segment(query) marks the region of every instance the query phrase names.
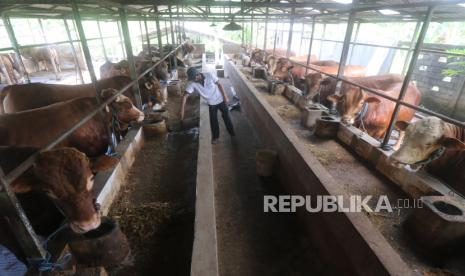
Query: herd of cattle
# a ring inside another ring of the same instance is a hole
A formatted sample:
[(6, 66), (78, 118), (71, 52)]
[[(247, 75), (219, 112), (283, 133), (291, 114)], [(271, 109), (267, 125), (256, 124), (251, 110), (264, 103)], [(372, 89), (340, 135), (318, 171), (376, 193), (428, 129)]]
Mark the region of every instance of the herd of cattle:
[[(339, 63), (331, 60), (320, 60), (315, 56), (297, 56), (291, 50), (289, 57), (285, 57), (287, 50), (283, 49), (268, 50), (254, 49), (243, 45), (240, 57), (244, 66), (263, 66), (270, 78), (280, 81), (289, 83), (300, 89), (309, 103), (317, 101), (331, 109), (335, 108), (341, 117), (341, 122), (361, 128), (374, 138), (381, 138), (385, 136), (396, 103), (375, 94), (370, 94), (359, 87), (343, 82), (339, 91), (336, 91), (336, 79), (321, 73), (336, 75), (339, 68)], [(428, 117), (414, 121), (415, 110), (402, 106), (398, 114), (395, 126), (400, 133), (398, 141), (394, 147), (395, 151), (390, 158), (391, 165), (417, 170), (425, 166), (427, 171), (446, 181), (456, 191), (465, 196), (465, 128), (445, 122), (435, 117)], [(352, 82), (374, 90), (392, 98), (398, 98), (404, 79), (401, 75), (393, 74), (387, 74), (375, 76), (365, 76), (366, 68), (359, 65), (345, 65), (344, 70), (344, 77)], [(403, 101), (412, 105), (419, 106), (421, 98), (421, 92), (411, 81), (407, 88)], [(300, 64), (306, 64), (318, 70), (308, 69)]]
[[(38, 191), (47, 194), (61, 210), (67, 219), (72, 230), (76, 232), (84, 232), (94, 229), (100, 225), (100, 217), (92, 190), (95, 173), (115, 165), (118, 159), (106, 155), (112, 133), (117, 136), (124, 135), (132, 122), (141, 122), (144, 118), (144, 112), (134, 106), (134, 96), (131, 89), (127, 89), (123, 94), (117, 96), (101, 113), (96, 115), (77, 129), (52, 150), (40, 152), (34, 165), (9, 185), (13, 192), (20, 193), (31, 191)], [(105, 63), (101, 68), (103, 78), (93, 84), (67, 85), (36, 83), (9, 85), (0, 92), (0, 165), (6, 175), (28, 157), (53, 141), (80, 121), (99, 106), (97, 95), (104, 101), (114, 96), (116, 92), (129, 84), (132, 80), (128, 75), (127, 62), (123, 61), (117, 64)], [(160, 53), (154, 49), (147, 49), (136, 58), (136, 65), (138, 74), (159, 62), (160, 63), (139, 82), (142, 102), (148, 109), (155, 104), (163, 105), (166, 101), (160, 81), (169, 79), (171, 66), (164, 61), (160, 62)], [(172, 60), (177, 60), (178, 64), (188, 63), (189, 55), (194, 49), (193, 45), (187, 43), (173, 54)], [(164, 49), (164, 53), (170, 52), (173, 48)]]

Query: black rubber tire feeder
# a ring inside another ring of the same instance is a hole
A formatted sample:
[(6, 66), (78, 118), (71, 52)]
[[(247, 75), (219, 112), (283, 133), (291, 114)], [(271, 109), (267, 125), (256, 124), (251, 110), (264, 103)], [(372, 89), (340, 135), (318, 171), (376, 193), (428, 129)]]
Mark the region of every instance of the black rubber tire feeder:
[(101, 225), (96, 229), (81, 235), (74, 233), (69, 243), (70, 251), (76, 259), (79, 265), (93, 267), (104, 266), (102, 267), (115, 266), (121, 263), (130, 253), (130, 248), (127, 240), (125, 236), (122, 232), (117, 222), (113, 219), (109, 217), (102, 217)]
[(332, 138), (336, 137), (339, 125), (339, 121), (337, 118), (330, 116), (322, 116), (316, 120), (315, 129), (315, 135), (320, 138)]

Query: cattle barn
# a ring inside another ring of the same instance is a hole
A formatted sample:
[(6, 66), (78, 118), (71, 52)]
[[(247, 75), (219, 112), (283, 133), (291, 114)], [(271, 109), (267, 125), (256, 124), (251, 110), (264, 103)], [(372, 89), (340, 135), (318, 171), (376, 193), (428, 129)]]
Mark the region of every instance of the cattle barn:
[(195, 276), (296, 275), (465, 275), (465, 0), (46, 0), (0, 0), (0, 275), (191, 275)]

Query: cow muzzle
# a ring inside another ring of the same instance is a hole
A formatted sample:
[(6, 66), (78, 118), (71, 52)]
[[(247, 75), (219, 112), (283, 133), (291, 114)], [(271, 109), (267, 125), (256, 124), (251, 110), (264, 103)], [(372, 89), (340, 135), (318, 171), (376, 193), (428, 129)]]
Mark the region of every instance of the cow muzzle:
[(354, 117), (350, 116), (343, 115), (341, 119), (341, 122), (346, 125), (350, 125), (349, 126), (354, 124), (355, 120)]
[(71, 228), (73, 232), (81, 234), (95, 229), (99, 227), (101, 223), (101, 217), (99, 213), (95, 213), (90, 220), (81, 222), (74, 221), (69, 223), (70, 227)]

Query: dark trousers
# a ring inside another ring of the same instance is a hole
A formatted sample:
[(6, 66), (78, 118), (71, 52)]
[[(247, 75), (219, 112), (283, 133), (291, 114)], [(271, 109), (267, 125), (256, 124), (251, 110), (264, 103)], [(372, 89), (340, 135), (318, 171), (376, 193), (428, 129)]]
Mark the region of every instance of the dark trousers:
[(234, 136), (235, 134), (231, 119), (229, 113), (228, 107), (225, 102), (215, 105), (209, 105), (209, 111), (210, 123), (212, 134), (212, 139), (218, 139), (220, 130), (219, 129), (218, 119), (217, 114), (219, 109), (221, 111), (223, 120), (228, 131), (230, 135)]

